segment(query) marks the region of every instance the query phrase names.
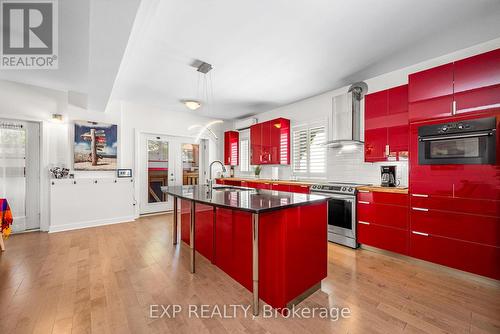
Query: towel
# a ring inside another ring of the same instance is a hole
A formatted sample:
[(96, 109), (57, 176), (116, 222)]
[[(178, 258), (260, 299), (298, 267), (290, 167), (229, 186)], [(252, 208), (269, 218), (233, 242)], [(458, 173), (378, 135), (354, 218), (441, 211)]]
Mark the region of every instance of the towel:
[(12, 214), (10, 208), (6, 199), (0, 199), (0, 231), (6, 239), (7, 239), (11, 232), (11, 226), (13, 221)]

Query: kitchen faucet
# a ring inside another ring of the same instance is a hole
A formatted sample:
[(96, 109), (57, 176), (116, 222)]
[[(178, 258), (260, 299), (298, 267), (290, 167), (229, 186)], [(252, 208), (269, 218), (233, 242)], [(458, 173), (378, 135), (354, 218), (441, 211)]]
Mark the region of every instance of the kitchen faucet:
[(218, 163), (220, 164), (222, 168), (222, 172), (225, 173), (226, 171), (226, 169), (222, 161), (218, 160), (214, 160), (209, 166), (209, 179), (207, 180), (207, 184), (211, 191), (213, 185), (212, 172), (212, 167), (214, 163)]

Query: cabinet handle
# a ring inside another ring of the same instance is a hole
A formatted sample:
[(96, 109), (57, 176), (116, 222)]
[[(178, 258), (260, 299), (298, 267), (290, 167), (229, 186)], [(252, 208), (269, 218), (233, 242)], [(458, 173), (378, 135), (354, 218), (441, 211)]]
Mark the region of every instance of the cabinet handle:
[(452, 102), (452, 115), (455, 115), (457, 110), (457, 104), (455, 100)]
[(388, 144), (385, 146), (385, 155), (387, 158), (390, 154), (390, 148)]
[(413, 197), (421, 197), (425, 198), (429, 197), (429, 195), (423, 194), (412, 194)]
[(304, 188), (308, 188), (310, 186), (300, 185), (300, 187)]
[(426, 208), (412, 207), (412, 210), (419, 211), (427, 212), (430, 210)]
[(271, 184), (274, 186), (278, 186), (280, 184)]
[(363, 193), (368, 193), (371, 191), (363, 190), (358, 190), (358, 192)]
[(362, 221), (358, 221), (358, 223), (366, 225), (370, 225), (370, 223), (368, 222)]
[(358, 201), (358, 203), (363, 204), (370, 204), (370, 202), (364, 201)]
[(426, 236), (430, 236), (428, 235), (430, 234), (421, 232), (413, 231), (412, 232), (413, 234), (417, 235)]

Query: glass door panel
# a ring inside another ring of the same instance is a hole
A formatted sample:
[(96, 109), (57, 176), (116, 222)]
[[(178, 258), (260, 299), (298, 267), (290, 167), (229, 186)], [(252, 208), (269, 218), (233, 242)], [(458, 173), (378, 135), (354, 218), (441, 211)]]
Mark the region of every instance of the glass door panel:
[(147, 139), (147, 145), (148, 159), (147, 163), (148, 191), (148, 203), (159, 203), (168, 201), (168, 196), (161, 191), (161, 186), (168, 186), (169, 172), (169, 144), (167, 141), (159, 139)]
[(13, 231), (17, 232), (25, 230), (26, 214), (26, 130), (22, 125), (8, 122), (0, 122), (0, 198), (6, 198), (11, 209), (14, 220), (13, 227)]
[(183, 185), (195, 185), (199, 184), (200, 168), (200, 148), (199, 144), (182, 143), (182, 174)]

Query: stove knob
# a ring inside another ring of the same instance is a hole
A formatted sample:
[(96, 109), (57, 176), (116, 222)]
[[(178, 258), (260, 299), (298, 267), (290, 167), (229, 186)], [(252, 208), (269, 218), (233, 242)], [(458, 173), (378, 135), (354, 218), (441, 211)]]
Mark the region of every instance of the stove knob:
[(463, 129), (464, 128), (463, 124), (459, 123), (461, 124), (458, 124), (458, 129)]
[(348, 190), (349, 192), (353, 192), (353, 188), (351, 187), (349, 187)]
[(441, 130), (444, 132), (445, 132), (449, 129), (448, 128), (447, 126), (443, 126)]
[(346, 191), (346, 187), (341, 187), (341, 191)]

